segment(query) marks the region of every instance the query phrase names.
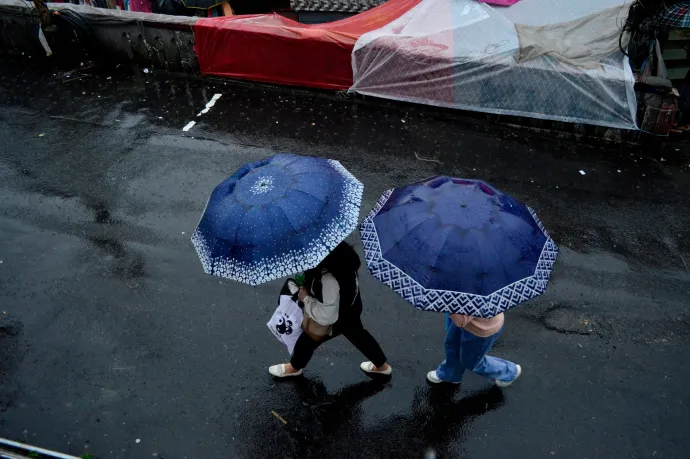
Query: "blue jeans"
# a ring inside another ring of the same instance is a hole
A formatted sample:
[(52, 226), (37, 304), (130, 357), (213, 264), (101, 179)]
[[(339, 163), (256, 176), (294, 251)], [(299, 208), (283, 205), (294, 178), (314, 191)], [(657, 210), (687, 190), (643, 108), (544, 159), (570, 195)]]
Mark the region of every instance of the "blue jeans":
[(495, 380), (506, 381), (513, 381), (517, 375), (517, 368), (514, 363), (498, 358), (485, 356), (501, 333), (502, 329), (497, 333), (487, 338), (475, 336), (462, 328), (456, 327), (448, 315), (446, 319), (445, 359), (437, 369), (437, 377), (444, 381), (456, 383), (461, 382), (464, 370), (469, 370), (476, 374)]

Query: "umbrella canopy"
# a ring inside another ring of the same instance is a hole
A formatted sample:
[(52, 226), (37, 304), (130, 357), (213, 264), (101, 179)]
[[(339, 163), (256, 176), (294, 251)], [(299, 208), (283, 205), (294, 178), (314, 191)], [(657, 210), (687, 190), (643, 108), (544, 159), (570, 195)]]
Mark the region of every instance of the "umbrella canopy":
[(229, 178), (217, 186), (211, 195), (192, 240), (206, 273), (220, 276), (255, 285), (312, 268), (322, 261), (328, 253), (347, 237), (357, 227), (363, 185), (337, 161), (320, 158), (280, 154), (255, 163), (245, 165)]
[(386, 192), (362, 224), (360, 228), (368, 268), (374, 276), (392, 288), (418, 309), (462, 314), (489, 318), (544, 292), (559, 250), (531, 208), (482, 181), (460, 179), (441, 176)]
[(684, 1), (668, 7), (662, 14), (662, 16), (659, 22), (662, 24), (674, 27), (685, 28), (690, 28), (690, 1)]

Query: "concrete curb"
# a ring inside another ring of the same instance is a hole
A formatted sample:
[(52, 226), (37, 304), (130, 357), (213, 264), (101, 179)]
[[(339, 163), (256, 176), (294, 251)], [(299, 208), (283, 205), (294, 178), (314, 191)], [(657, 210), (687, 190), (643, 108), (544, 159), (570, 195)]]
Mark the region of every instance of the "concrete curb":
[[(122, 25), (134, 23), (145, 23), (149, 25), (157, 25), (168, 26), (172, 25), (193, 26), (198, 19), (197, 17), (175, 16), (159, 14), (135, 12), (92, 7), (84, 5), (75, 5), (68, 3), (48, 3), (49, 9), (58, 11), (65, 10), (70, 10), (75, 11), (94, 23), (113, 25)], [(21, 15), (26, 14), (34, 9), (31, 4), (20, 0), (0, 0), (0, 13), (15, 13)]]

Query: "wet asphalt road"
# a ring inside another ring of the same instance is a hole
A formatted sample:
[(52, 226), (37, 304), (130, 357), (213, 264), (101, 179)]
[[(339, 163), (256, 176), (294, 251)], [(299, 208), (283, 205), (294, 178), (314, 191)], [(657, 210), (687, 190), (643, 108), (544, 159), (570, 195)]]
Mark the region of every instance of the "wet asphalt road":
[[(20, 62), (3, 61), (0, 74), (0, 436), (78, 455), (87, 449), (102, 458), (422, 457), (431, 449), (440, 457), (675, 458), (687, 455), (689, 355), (690, 153), (689, 145), (583, 146), (452, 114), (400, 105), (376, 106), (323, 95), (149, 75), (37, 73)], [(268, 366), (285, 360), (285, 353), (266, 328), (280, 281), (254, 288), (204, 275), (189, 240), (211, 189), (243, 164), (278, 152), (326, 156), (339, 160), (366, 184), (362, 217), (384, 190), (436, 174), (482, 178), (532, 205), (563, 250), (547, 294), (510, 312), (495, 354), (519, 362), (525, 370), (519, 382), (502, 392), (471, 374), (456, 391), (429, 387), (423, 378), (442, 358), (443, 316), (415, 311), (386, 287), (363, 272), (364, 321), (385, 349), (396, 372), (390, 382), (370, 381), (357, 369), (362, 357), (342, 339), (321, 347), (303, 379), (275, 383), (266, 372)], [(208, 114), (195, 117), (215, 93), (224, 94)], [(185, 134), (181, 128), (193, 118), (199, 123)], [(288, 422), (285, 426), (270, 412), (274, 411)]]

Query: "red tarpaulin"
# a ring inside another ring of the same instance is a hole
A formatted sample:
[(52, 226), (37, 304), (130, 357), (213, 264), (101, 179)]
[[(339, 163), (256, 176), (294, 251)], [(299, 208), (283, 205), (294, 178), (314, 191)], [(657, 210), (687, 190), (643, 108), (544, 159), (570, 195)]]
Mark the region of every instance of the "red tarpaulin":
[(422, 0), (390, 0), (380, 6), (346, 19), (330, 23), (306, 25), (288, 19), (279, 15), (254, 15), (199, 19), (194, 26), (195, 38), (195, 49), (199, 60), (201, 73), (242, 79), (338, 90), (347, 89), (354, 83), (351, 64), (353, 46), (362, 34), (379, 28), (391, 22), (418, 4)]

